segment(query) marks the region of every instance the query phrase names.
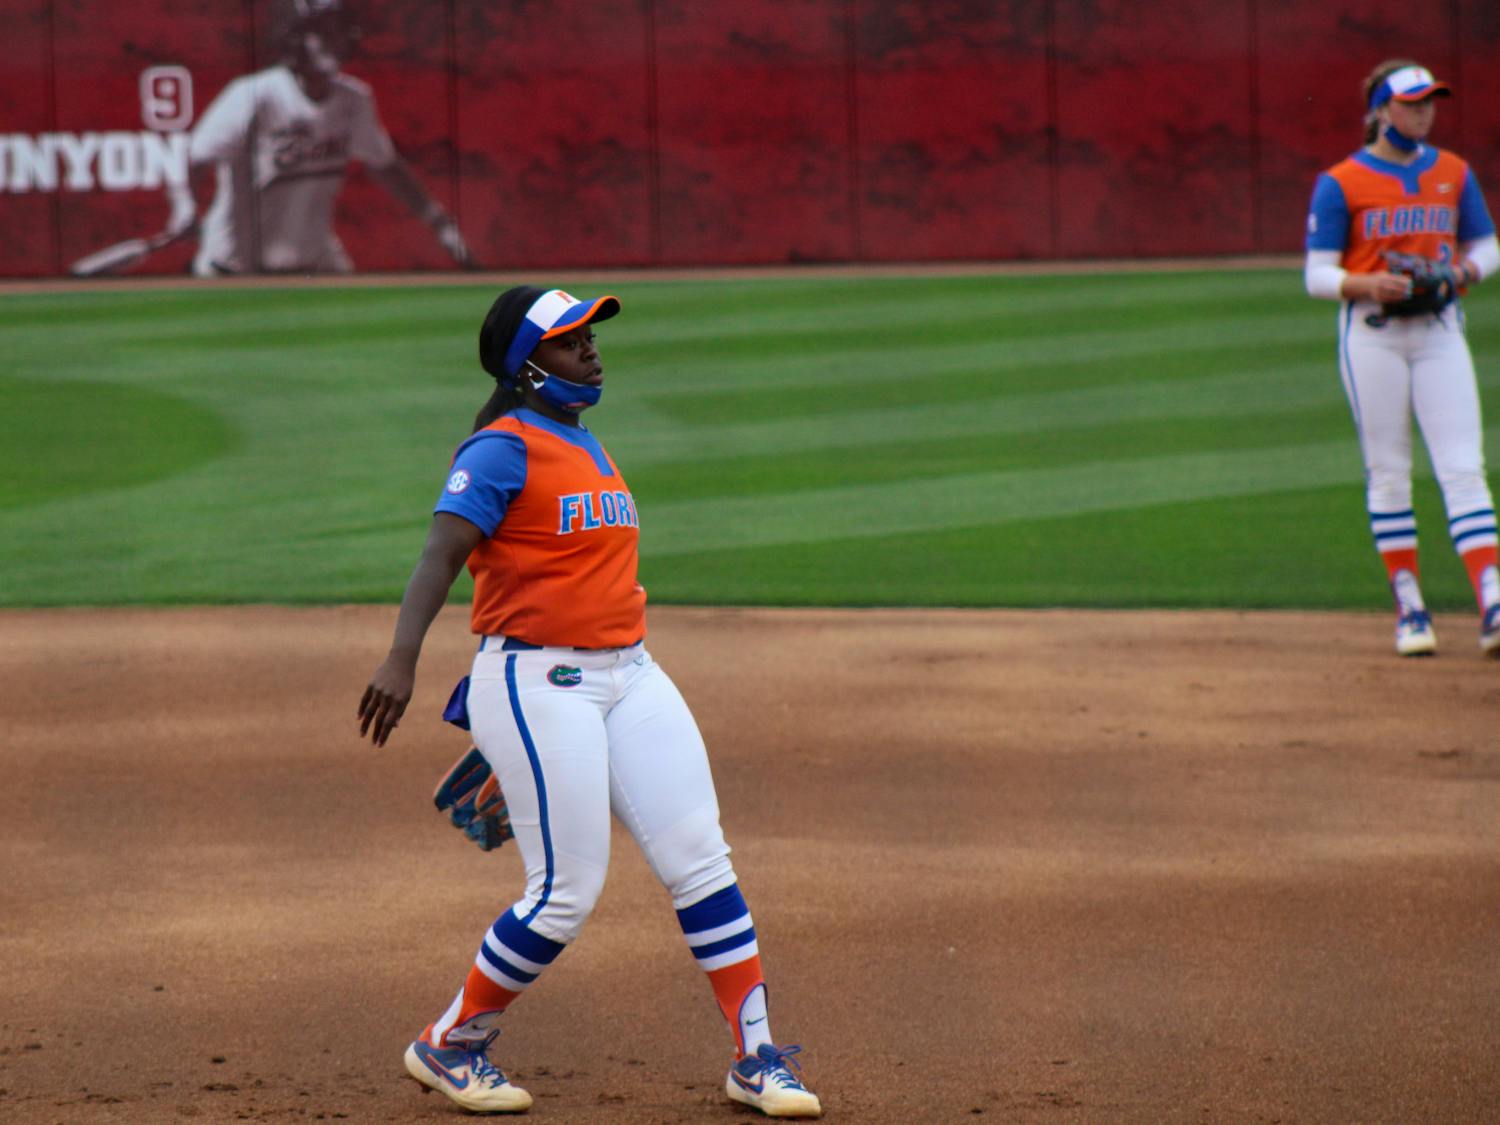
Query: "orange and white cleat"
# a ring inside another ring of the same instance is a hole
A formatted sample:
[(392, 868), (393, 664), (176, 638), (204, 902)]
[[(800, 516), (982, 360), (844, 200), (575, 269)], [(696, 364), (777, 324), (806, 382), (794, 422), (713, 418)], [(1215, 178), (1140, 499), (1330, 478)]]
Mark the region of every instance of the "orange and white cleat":
[(463, 1108), (475, 1113), (519, 1113), (531, 1108), (533, 1099), (527, 1091), (510, 1083), (503, 1072), (488, 1059), (487, 1050), (498, 1034), (496, 1030), (476, 1046), (433, 1047), (420, 1037), (405, 1050), (405, 1066), (410, 1076), (424, 1087), (424, 1091), (437, 1090)]
[(1500, 658), (1500, 603), (1494, 603), (1487, 608), (1483, 617), (1478, 642), (1480, 650), (1484, 655), (1494, 658)]
[(726, 1080), (726, 1093), (732, 1099), (757, 1109), (768, 1116), (814, 1118), (821, 1116), (821, 1105), (817, 1096), (805, 1087), (792, 1072), (791, 1066), (801, 1067), (790, 1057), (800, 1052), (800, 1046), (777, 1047), (771, 1044), (762, 1044), (754, 1054), (744, 1056), (731, 1067)]
[(1399, 617), (1395, 632), (1395, 651), (1402, 656), (1425, 656), (1436, 652), (1436, 639), (1430, 615), (1425, 610), (1409, 610)]

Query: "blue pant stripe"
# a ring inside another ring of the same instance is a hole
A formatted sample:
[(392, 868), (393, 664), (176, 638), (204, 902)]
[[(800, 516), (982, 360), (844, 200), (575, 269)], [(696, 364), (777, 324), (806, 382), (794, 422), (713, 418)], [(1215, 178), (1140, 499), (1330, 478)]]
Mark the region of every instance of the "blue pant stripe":
[(688, 935), (716, 928), (734, 921), (748, 913), (748, 907), (736, 882), (696, 903), (677, 911), (679, 923), (684, 933)]
[(516, 655), (512, 654), (506, 658), (506, 684), (513, 715), (531, 766), (537, 790), (539, 817), (544, 850), (545, 878), (542, 892), (537, 903), (521, 923), (529, 923), (543, 908), (550, 898), (555, 872), (555, 861), (550, 829), (548, 802), (544, 776), (532, 736), (521, 709), (516, 679)]
[(542, 936), (527, 928), (516, 916), (513, 909), (508, 910), (497, 919), (492, 928), (495, 937), (504, 947), (537, 964), (551, 964), (566, 946)]
[(1339, 342), (1345, 386), (1350, 402), (1354, 422), (1362, 448), (1363, 440), (1362, 414), (1348, 344), (1353, 322), (1353, 302), (1346, 301), (1343, 307)]

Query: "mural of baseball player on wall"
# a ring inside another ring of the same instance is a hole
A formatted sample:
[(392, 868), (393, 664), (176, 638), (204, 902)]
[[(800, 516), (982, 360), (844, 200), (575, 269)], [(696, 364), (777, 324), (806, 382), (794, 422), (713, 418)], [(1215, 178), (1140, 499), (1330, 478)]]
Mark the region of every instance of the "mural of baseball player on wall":
[[(360, 31), (346, 0), (278, 0), (273, 25), (281, 59), (276, 65), (231, 81), (205, 111), (190, 135), (188, 181), (166, 187), (172, 212), (162, 241), (177, 241), (198, 233), (199, 243), (191, 270), (204, 277), (252, 272), (350, 272), (355, 266), (333, 229), (334, 206), (351, 159), (362, 162), (374, 180), (418, 216), (457, 265), (472, 268), (474, 261), (454, 219), (428, 194), (383, 127), (370, 86), (341, 70), (357, 47)], [(196, 188), (212, 166), (216, 179), (212, 201), (200, 218)]]

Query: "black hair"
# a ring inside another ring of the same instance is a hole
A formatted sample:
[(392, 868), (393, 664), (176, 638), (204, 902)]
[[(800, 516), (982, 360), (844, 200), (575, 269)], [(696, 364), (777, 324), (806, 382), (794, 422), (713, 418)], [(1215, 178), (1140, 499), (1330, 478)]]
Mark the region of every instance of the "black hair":
[(472, 433), (484, 428), (522, 404), (521, 389), (515, 385), (506, 385), (497, 383), (489, 398), (474, 417)]
[(515, 376), (505, 370), (504, 363), (506, 353), (527, 312), (548, 290), (533, 286), (517, 286), (505, 291), (496, 298), (485, 317), (479, 333), (478, 348), (481, 367), (496, 380), (496, 388), (474, 418), (474, 431), (480, 430), (522, 403), (521, 385)]

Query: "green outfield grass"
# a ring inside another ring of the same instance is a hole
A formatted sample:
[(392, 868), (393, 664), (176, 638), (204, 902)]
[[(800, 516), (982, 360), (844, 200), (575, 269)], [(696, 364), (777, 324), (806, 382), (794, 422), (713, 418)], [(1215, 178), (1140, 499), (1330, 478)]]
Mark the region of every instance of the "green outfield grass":
[[(1334, 364), (1334, 306), (1305, 298), (1297, 269), (1034, 276), (618, 281), (625, 314), (599, 328), (609, 386), (588, 420), (620, 463), (642, 515), (642, 578), (656, 602), (807, 605), (1186, 606), (1386, 608), (1382, 571), (1369, 543), (1357, 446)], [(0, 298), (0, 605), (398, 601), (451, 456), (491, 384), (475, 362), (475, 332), (493, 293), (482, 287), (236, 288), (215, 287), (13, 295)], [(1418, 511), (1428, 600), (1442, 610), (1471, 603), (1425, 458), (1419, 457)], [(1500, 286), (1485, 285), (1466, 302), (1483, 395), (1500, 411)]]

